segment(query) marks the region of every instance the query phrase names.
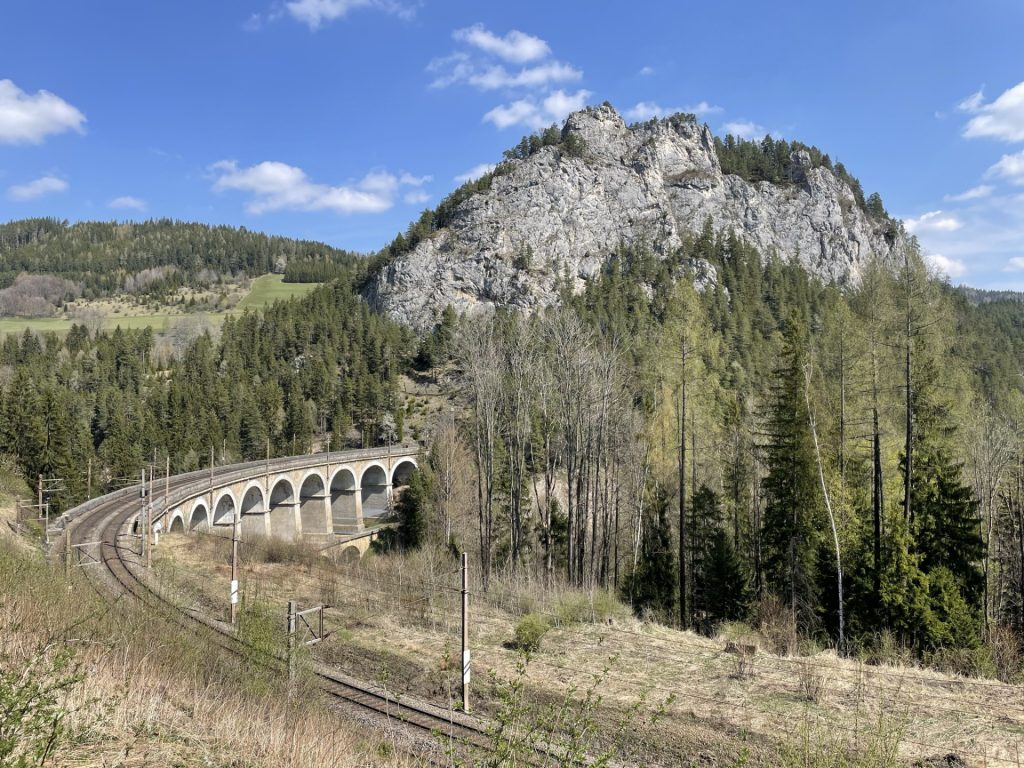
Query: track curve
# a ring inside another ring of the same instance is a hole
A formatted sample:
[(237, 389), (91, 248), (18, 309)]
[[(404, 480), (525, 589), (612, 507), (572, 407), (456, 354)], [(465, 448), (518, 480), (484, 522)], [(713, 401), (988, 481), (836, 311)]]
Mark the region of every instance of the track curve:
[[(130, 530), (140, 514), (139, 485), (92, 500), (71, 511), (64, 519), (70, 530), (72, 545), (91, 544), (99, 549), (99, 565), (85, 569), (93, 586), (104, 596), (129, 596), (152, 608), (158, 608), (169, 618), (187, 629), (201, 633), (211, 642), (229, 653), (242, 654), (245, 648), (230, 626), (193, 610), (181, 608), (162, 597), (136, 571), (144, 569), (133, 544), (139, 540)], [(405, 697), (398, 699), (368, 683), (315, 664), (313, 670), (317, 685), (326, 694), (390, 722), (397, 722), (433, 737), (439, 734), (458, 743), (486, 748), (490, 742), (486, 725), (475, 718)], [(209, 474), (200, 472), (171, 478), (171, 491), (180, 491), (209, 480)], [(284, 670), (287, 664), (282, 657), (266, 659), (266, 665)], [(222, 474), (241, 469), (248, 465), (236, 465), (221, 470)], [(253, 462), (252, 467), (263, 467), (261, 462)]]

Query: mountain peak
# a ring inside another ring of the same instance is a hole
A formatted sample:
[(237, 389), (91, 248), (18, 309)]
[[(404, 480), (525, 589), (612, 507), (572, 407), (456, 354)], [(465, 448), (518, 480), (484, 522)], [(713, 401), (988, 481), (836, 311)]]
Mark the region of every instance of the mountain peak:
[(769, 256), (795, 257), (825, 280), (843, 282), (855, 277), (867, 255), (892, 251), (892, 222), (883, 213), (869, 216), (858, 182), (816, 149), (767, 138), (761, 142), (717, 141), (708, 127), (686, 113), (631, 125), (608, 103), (569, 114), (560, 133), (555, 128), (521, 141), (490, 176), (454, 192), (426, 223), (427, 231), (412, 239), (369, 281), (367, 292), (371, 304), (419, 328), (430, 327), (447, 304), (462, 312), (479, 312), (502, 306), (527, 310), (557, 303), (559, 282), (567, 275), (574, 290), (600, 271), (619, 246), (644, 245), (662, 258), (679, 249), (688, 233), (699, 233), (709, 222), (716, 231), (733, 231)]

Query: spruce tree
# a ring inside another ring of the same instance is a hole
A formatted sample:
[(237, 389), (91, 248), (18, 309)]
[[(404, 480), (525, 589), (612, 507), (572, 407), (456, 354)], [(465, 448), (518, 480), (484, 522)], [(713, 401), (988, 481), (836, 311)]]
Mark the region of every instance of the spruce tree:
[(676, 586), (677, 568), (669, 520), (670, 495), (664, 486), (659, 485), (648, 491), (651, 515), (644, 529), (640, 557), (636, 569), (627, 580), (624, 590), (636, 613), (640, 616), (649, 610), (663, 620), (670, 620), (676, 605)]
[(703, 579), (705, 600), (703, 625), (706, 631), (713, 631), (717, 625), (724, 621), (742, 620), (747, 610), (748, 593), (747, 582), (731, 538), (720, 526), (712, 532), (705, 562)]
[(820, 507), (821, 497), (815, 466), (813, 440), (810, 433), (805, 394), (806, 329), (802, 318), (793, 311), (786, 326), (782, 350), (773, 376), (767, 420), (767, 444), (765, 448), (765, 462), (769, 472), (764, 482), (766, 504), (762, 536), (766, 579), (769, 590), (787, 603), (801, 627), (809, 628), (817, 611), (819, 599), (817, 564), (821, 533), (824, 529)]

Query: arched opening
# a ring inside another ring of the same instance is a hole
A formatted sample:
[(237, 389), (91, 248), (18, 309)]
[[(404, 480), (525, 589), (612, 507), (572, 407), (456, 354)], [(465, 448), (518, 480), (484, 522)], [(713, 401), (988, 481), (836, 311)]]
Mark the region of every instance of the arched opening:
[(300, 488), (300, 508), (301, 530), (303, 534), (329, 534), (327, 519), (328, 520), (326, 502), (327, 494), (323, 479), (318, 474), (312, 473), (305, 478)]
[(349, 546), (342, 551), (339, 557), (340, 562), (346, 564), (353, 564), (359, 561), (361, 554), (359, 549), (355, 546)]
[(281, 478), (273, 487), (270, 497), (270, 532), (273, 537), (290, 540), (295, 538), (296, 534), (295, 507), (296, 501), (293, 486), (287, 479)]
[(185, 533), (185, 526), (183, 517), (179, 515), (175, 515), (172, 519), (170, 524), (169, 531), (170, 534), (181, 534)]
[(193, 508), (190, 518), (188, 528), (189, 531), (202, 531), (208, 529), (210, 523), (209, 518), (209, 513), (205, 503), (199, 502)]
[(408, 485), (412, 476), (417, 470), (417, 465), (412, 459), (403, 459), (394, 468), (392, 474), (392, 486), (393, 490), (397, 490)]
[(230, 526), (234, 524), (235, 508), (235, 502), (233, 497), (229, 492), (225, 492), (216, 502), (214, 509), (213, 526)]
[(354, 472), (348, 468), (341, 468), (336, 472), (331, 481), (330, 488), (330, 499), (333, 531), (337, 534), (345, 534), (359, 532), (362, 521), (357, 509), (358, 493)]
[(263, 490), (258, 486), (254, 485), (249, 487), (245, 492), (241, 501), (241, 535), (244, 540), (249, 540), (267, 535), (267, 518)]
[(389, 487), (387, 474), (383, 467), (375, 464), (366, 468), (360, 481), (363, 516), (365, 522), (375, 521), (387, 515), (389, 511)]

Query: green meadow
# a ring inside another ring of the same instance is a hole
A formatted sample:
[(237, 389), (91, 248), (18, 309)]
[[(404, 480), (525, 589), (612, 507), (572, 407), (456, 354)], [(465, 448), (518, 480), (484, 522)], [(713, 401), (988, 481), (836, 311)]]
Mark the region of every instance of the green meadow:
[[(311, 283), (285, 283), (281, 274), (267, 274), (253, 280), (251, 289), (235, 308), (221, 312), (208, 312), (204, 314), (214, 325), (219, 325), (228, 314), (238, 314), (247, 310), (258, 310), (276, 301), (302, 296), (313, 290), (319, 284)], [(149, 327), (158, 333), (166, 331), (176, 322), (197, 314), (172, 311), (140, 312), (136, 314), (109, 314), (104, 321), (104, 328), (139, 329)], [(77, 320), (67, 317), (33, 318), (3, 317), (0, 321), (0, 335), (23, 332), (26, 328), (40, 332), (66, 333)]]

